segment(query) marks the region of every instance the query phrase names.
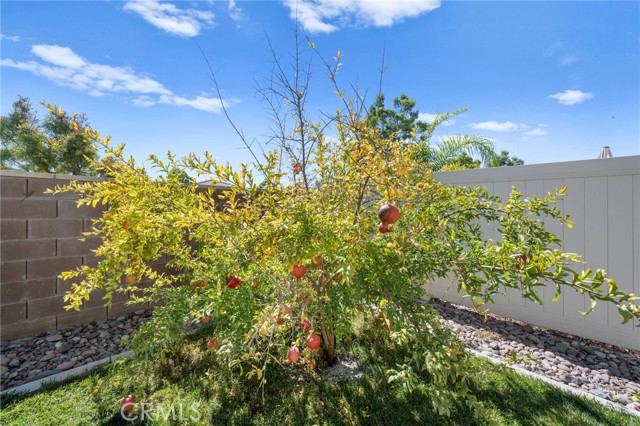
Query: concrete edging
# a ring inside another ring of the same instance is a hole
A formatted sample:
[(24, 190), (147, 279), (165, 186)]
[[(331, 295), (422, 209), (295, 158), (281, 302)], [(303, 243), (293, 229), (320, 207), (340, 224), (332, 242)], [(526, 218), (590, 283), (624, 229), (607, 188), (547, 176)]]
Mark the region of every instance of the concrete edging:
[(640, 418), (640, 413), (636, 410), (632, 410), (606, 399), (602, 398), (580, 389), (574, 388), (557, 381), (551, 379), (545, 376), (540, 375), (515, 365), (510, 365), (503, 361), (481, 353), (471, 348), (467, 348), (468, 352), (475, 356), (489, 361), (494, 364), (507, 366), (517, 372), (518, 374), (539, 380), (554, 387), (572, 394), (590, 399), (610, 408), (627, 413)]
[(14, 387), (1, 391), (0, 395), (3, 395), (11, 393), (29, 393), (39, 391), (44, 384), (59, 382), (70, 377), (74, 377), (92, 370), (101, 365), (121, 357), (128, 357), (134, 354), (132, 351), (127, 351), (114, 355), (65, 371)]

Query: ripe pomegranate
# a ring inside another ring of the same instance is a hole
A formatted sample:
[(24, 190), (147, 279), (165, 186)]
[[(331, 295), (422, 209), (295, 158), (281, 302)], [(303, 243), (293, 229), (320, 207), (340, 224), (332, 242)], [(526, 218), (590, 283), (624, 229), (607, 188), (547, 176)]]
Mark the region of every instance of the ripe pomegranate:
[(313, 350), (317, 350), (320, 346), (321, 342), (321, 338), (317, 335), (313, 334), (311, 334), (308, 338), (306, 342), (307, 346), (311, 349)]
[(292, 308), (288, 305), (283, 305), (282, 309), (285, 315), (291, 315), (292, 313)]
[(213, 337), (215, 338), (213, 338), (209, 340), (207, 345), (208, 349), (212, 349), (215, 351), (217, 351), (221, 346), (217, 338)]
[(352, 344), (353, 340), (350, 336), (346, 336), (344, 340), (344, 344), (348, 346)]
[(302, 172), (302, 167), (300, 163), (295, 163), (293, 167), (294, 174), (300, 174), (298, 173)]
[(284, 318), (283, 318), (279, 316), (275, 318), (275, 320), (278, 325), (282, 325), (284, 322)]
[(135, 396), (133, 395), (129, 395), (127, 396), (121, 400), (120, 407), (121, 411), (125, 412), (129, 412), (133, 410), (136, 402)]
[(304, 332), (307, 332), (312, 329), (312, 325), (310, 321), (305, 319), (306, 320), (301, 321), (301, 327)]
[(202, 323), (206, 324), (210, 322), (211, 318), (209, 316), (205, 316), (201, 319)]
[(237, 277), (233, 276), (227, 276), (226, 279), (226, 284), (230, 289), (234, 289), (243, 284), (245, 283)]
[(520, 270), (526, 267), (528, 262), (527, 256), (525, 254), (521, 254), (517, 256), (516, 255), (515, 259), (517, 263), (516, 265), (516, 269), (519, 270)]
[(311, 369), (315, 369), (317, 365), (315, 360), (311, 359), (308, 362), (308, 364)]
[(130, 286), (136, 284), (139, 280), (139, 278), (135, 275), (127, 275), (125, 278), (125, 283)]
[(381, 207), (378, 211), (378, 215), (380, 219), (383, 224), (395, 224), (400, 217), (400, 210), (395, 205), (391, 204), (386, 204)]
[(311, 264), (314, 268), (318, 268), (323, 265), (324, 261), (322, 257), (320, 256), (316, 256), (311, 263)]
[(305, 273), (307, 269), (307, 267), (303, 265), (299, 264), (295, 265), (294, 265), (290, 273), (294, 277), (299, 280)]
[(206, 284), (206, 282), (205, 280), (201, 280), (197, 282), (196, 281), (195, 287), (199, 289), (204, 288)]
[(131, 228), (129, 224), (127, 223), (129, 222), (124, 222), (124, 224), (122, 226), (123, 229), (131, 231)]
[(391, 228), (389, 228), (388, 224), (383, 222), (383, 223), (380, 224), (378, 228), (380, 233), (384, 234), (388, 233), (392, 231)]
[(313, 298), (310, 296), (305, 296), (303, 299), (304, 302), (307, 307), (309, 307), (311, 306), (313, 302)]
[(287, 353), (287, 361), (291, 363), (297, 362), (300, 357), (300, 351), (298, 347), (294, 346), (293, 346), (291, 347), (290, 347)]

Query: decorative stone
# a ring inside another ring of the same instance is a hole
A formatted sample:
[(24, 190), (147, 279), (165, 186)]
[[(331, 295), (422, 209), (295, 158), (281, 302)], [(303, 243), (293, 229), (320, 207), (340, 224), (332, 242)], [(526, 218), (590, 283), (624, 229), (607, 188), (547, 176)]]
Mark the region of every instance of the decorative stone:
[(40, 362), (45, 362), (50, 360), (54, 358), (55, 358), (55, 354), (51, 353), (44, 355), (41, 359), (40, 357)]
[(630, 401), (628, 397), (626, 395), (622, 394), (618, 394), (615, 396), (615, 400), (620, 403), (625, 405), (629, 403)]
[(606, 399), (609, 397), (599, 388), (595, 388), (591, 390), (590, 389), (590, 393), (598, 397)]
[(67, 361), (57, 366), (57, 369), (63, 371), (68, 370), (74, 367), (75, 366), (75, 362), (71, 361)]
[(69, 351), (72, 347), (72, 345), (66, 342), (62, 341), (58, 342), (55, 345), (56, 350), (60, 353), (63, 354)]
[(62, 339), (62, 335), (58, 334), (54, 334), (54, 335), (47, 336), (46, 341), (51, 343), (59, 341)]
[(573, 378), (572, 376), (568, 374), (565, 374), (561, 376), (561, 380), (566, 383), (571, 383)]
[(594, 349), (589, 346), (585, 345), (581, 345), (581, 349), (589, 354), (593, 354), (595, 353), (595, 349)]
[(532, 341), (537, 344), (541, 344), (542, 342), (539, 338), (534, 335), (531, 335), (527, 338), (531, 341)]

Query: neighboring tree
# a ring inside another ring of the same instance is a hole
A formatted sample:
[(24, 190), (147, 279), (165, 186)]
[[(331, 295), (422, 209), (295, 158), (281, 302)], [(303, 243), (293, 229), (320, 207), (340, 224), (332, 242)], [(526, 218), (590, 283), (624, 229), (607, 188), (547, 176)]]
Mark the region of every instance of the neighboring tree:
[(414, 109), (416, 104), (415, 100), (403, 93), (400, 96), (393, 99), (393, 109), (385, 108), (385, 98), (384, 94), (379, 94), (374, 103), (369, 109), (368, 114), (365, 120), (369, 127), (378, 129), (382, 138), (389, 138), (406, 141), (428, 141), (435, 127), (432, 123), (427, 123), (423, 121), (419, 120), (419, 112)]
[(431, 141), (432, 135), (436, 127), (444, 121), (465, 111), (467, 109), (461, 109), (457, 111), (438, 115), (430, 124), (419, 119), (419, 112), (415, 109), (416, 101), (404, 93), (393, 99), (393, 109), (385, 108), (385, 95), (379, 94), (376, 98), (375, 102), (369, 109), (365, 121), (369, 127), (378, 130), (381, 138), (388, 138), (409, 143), (416, 143), (420, 145), (418, 153), (419, 158), (430, 163), (434, 171), (446, 169), (476, 168), (478, 163), (471, 156), (478, 156), (482, 164), (488, 164), (496, 155), (493, 143), (488, 139), (478, 135), (457, 135), (438, 139), (435, 143)]
[(91, 163), (98, 159), (95, 133), (90, 127), (86, 116), (77, 114), (69, 115), (55, 105), (49, 104), (43, 104), (48, 110), (46, 117), (40, 122), (28, 98), (20, 97), (13, 104), (12, 110), (8, 115), (0, 117), (0, 138), (1, 142), (0, 155), (1, 167), (17, 169), (33, 172), (58, 173), (78, 175), (92, 175), (96, 173)]
[(510, 157), (508, 151), (502, 150), (499, 155), (495, 157), (489, 162), (488, 167), (495, 167), (512, 166), (523, 165), (524, 161), (517, 157)]
[[(468, 168), (478, 168), (481, 163), (487, 164), (495, 157), (494, 145), (490, 140), (478, 135), (455, 135), (444, 138), (438, 139), (434, 144), (426, 143), (421, 144), (420, 157), (424, 160), (431, 164), (434, 171), (459, 169)], [(479, 156), (480, 160), (473, 159), (471, 156)]]
[(481, 167), (481, 161), (473, 158), (466, 153), (462, 153), (450, 164), (445, 166), (440, 170), (446, 171), (476, 169)]

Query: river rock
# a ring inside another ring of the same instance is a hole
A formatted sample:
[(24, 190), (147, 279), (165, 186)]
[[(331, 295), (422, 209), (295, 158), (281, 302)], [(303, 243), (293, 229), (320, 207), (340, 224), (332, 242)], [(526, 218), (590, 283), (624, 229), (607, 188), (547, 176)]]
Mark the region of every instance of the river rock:
[(76, 363), (72, 361), (67, 361), (60, 364), (57, 367), (58, 370), (62, 370), (63, 371), (68, 370), (74, 367)]

